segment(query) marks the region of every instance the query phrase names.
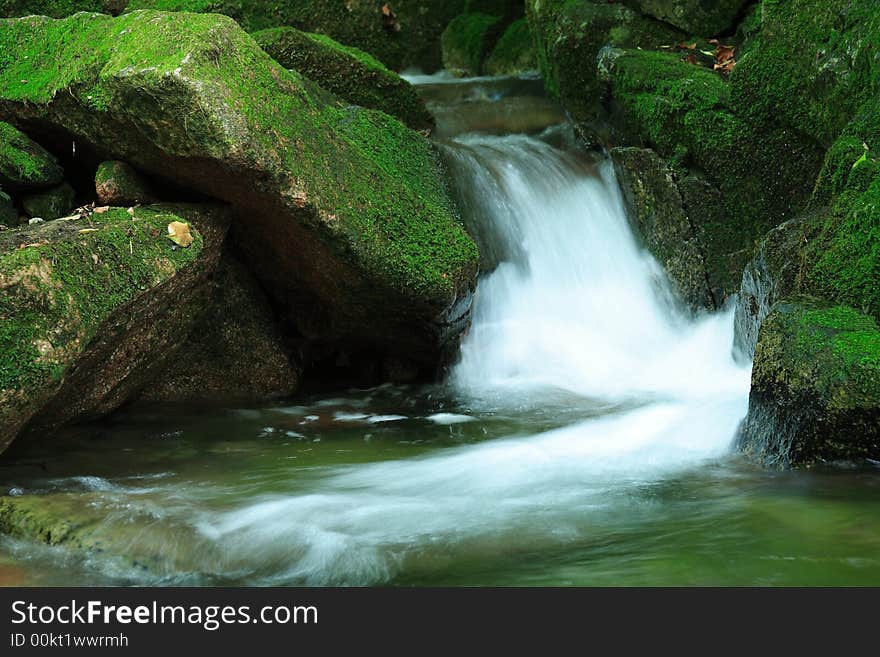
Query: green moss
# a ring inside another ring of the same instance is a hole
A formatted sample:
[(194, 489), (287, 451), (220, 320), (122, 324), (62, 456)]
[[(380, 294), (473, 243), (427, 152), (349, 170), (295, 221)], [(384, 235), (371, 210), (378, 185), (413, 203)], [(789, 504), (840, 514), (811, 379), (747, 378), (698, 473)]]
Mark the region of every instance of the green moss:
[(526, 19), (524, 18), (513, 22), (508, 26), (486, 62), (485, 71), (491, 75), (500, 75), (511, 74), (534, 70), (537, 68), (537, 58), (531, 30)]
[(880, 49), (880, 13), (873, 2), (846, 2), (822, 0), (789, 0), (785, 2), (765, 1), (762, 6), (762, 30), (753, 48), (740, 59), (731, 76), (732, 100), (740, 114), (748, 120), (766, 126), (781, 125), (804, 134), (827, 148), (864, 104), (876, 97), (875, 87), (880, 65), (875, 55)]
[[(57, 23), (35, 18), (0, 22), (0, 107), (51, 117), (85, 139), (106, 148), (118, 148), (118, 139), (142, 139), (142, 148), (133, 149), (132, 164), (148, 171), (151, 163), (137, 158), (156, 149), (176, 158), (203, 158), (258, 171), (276, 196), (301, 209), (303, 195), (313, 212), (313, 227), (338, 254), (405, 295), (446, 303), (475, 275), (477, 250), (464, 230), (442, 182), (444, 175), (434, 148), (427, 140), (381, 112), (327, 103), (297, 74), (279, 67), (231, 20), (211, 15), (135, 12), (117, 18), (80, 14)], [(109, 112), (95, 116), (83, 97), (97, 93), (110, 97)]]
[(124, 209), (113, 209), (71, 226), (60, 227), (46, 226), (45, 230), (63, 230), (63, 236), (37, 240), (29, 248), (16, 248), (18, 243), (31, 241), (29, 236), (12, 234), (6, 237), (8, 244), (0, 256), (0, 392), (39, 390), (58, 380), (59, 374), (94, 337), (97, 329), (112, 313), (135, 299), (139, 294), (159, 284), (196, 259), (202, 251), (203, 239), (194, 229), (194, 244), (186, 249), (173, 249), (173, 244), (165, 237), (167, 225), (179, 217), (142, 208), (131, 215)]
[(117, 13), (123, 9), (126, 4), (126, 0), (0, 0), (0, 17), (11, 17), (29, 15), (43, 15), (58, 18), (68, 16), (79, 11), (111, 13)]
[(493, 30), (500, 22), (500, 17), (481, 13), (473, 13), (458, 15), (449, 23), (441, 38), (443, 63), (445, 68), (461, 75), (479, 75), (482, 71), (482, 64), (490, 49), (494, 34)]
[(53, 156), (14, 127), (6, 123), (0, 122), (0, 183), (4, 183), (13, 188), (21, 188), (47, 186), (59, 183), (64, 173), (57, 161)]
[(354, 104), (382, 111), (398, 118), (414, 129), (430, 129), (433, 125), (433, 120), (421, 99), (411, 85), (370, 55), (356, 48), (344, 46), (327, 36), (302, 32), (293, 28), (274, 28), (253, 34), (254, 39), (271, 56), (286, 68), (295, 70), (318, 84), (323, 88)]

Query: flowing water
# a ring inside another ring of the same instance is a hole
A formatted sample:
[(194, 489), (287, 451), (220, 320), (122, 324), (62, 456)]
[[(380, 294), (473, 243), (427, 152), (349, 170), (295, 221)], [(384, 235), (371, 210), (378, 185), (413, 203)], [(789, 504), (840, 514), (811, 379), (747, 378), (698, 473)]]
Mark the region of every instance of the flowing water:
[[(732, 360), (732, 312), (692, 317), (672, 298), (661, 268), (635, 244), (610, 166), (571, 149), (563, 128), (541, 129), (558, 119), (528, 80), (478, 80), (461, 83), (431, 77), (420, 81), (435, 113), (468, 225), (480, 243), (486, 272), (478, 287), (472, 325), (447, 383), (428, 387), (380, 387), (254, 408), (132, 408), (102, 423), (69, 429), (58, 441), (20, 445), (0, 461), (0, 485), (52, 528), (57, 546), (11, 537), (0, 539), (0, 583), (53, 584), (543, 584), (880, 584), (880, 478), (872, 468), (802, 472), (767, 472), (731, 453), (736, 432), (748, 406), (749, 368)], [(499, 117), (491, 130), (484, 123), (489, 115)]]

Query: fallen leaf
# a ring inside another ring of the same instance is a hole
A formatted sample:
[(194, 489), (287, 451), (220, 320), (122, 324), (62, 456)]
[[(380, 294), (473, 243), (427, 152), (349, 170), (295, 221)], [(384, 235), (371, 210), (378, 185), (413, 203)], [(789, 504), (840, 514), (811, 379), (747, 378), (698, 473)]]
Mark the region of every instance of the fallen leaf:
[(697, 44), (696, 42), (692, 43), (689, 43), (681, 42), (676, 45), (680, 49), (687, 50), (691, 50), (692, 51), (696, 49)]
[(99, 229), (93, 228), (85, 228), (87, 229), (82, 229), (78, 231), (81, 234), (85, 234), (94, 232), (98, 232)]
[(167, 238), (177, 245), (183, 248), (189, 247), (193, 242), (193, 238), (188, 224), (176, 221), (170, 223), (167, 228), (168, 232)]
[(94, 208), (93, 213), (98, 214), (102, 214), (107, 212), (110, 208), (110, 206), (100, 206)]

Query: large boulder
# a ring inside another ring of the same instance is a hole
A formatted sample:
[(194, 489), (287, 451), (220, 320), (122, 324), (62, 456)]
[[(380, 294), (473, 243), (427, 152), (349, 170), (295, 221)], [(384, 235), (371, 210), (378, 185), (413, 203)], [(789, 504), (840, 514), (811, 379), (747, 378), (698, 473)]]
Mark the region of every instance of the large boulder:
[(0, 113), (32, 131), (67, 146), (71, 139), (113, 159), (124, 160), (145, 173), (229, 202), (237, 213), (233, 233), (255, 274), (307, 346), (345, 345), (347, 350), (405, 357), (432, 371), (443, 351), (452, 347), (466, 323), (478, 262), (477, 248), (463, 227), (445, 186), (445, 171), (432, 143), (386, 114), (341, 103), (298, 75), (278, 65), (233, 21), (222, 16), (136, 11), (116, 18), (83, 13), (58, 21), (37, 17), (0, 21)]
[[(68, 421), (99, 416), (116, 408), (157, 375), (182, 345), (204, 303), (203, 284), (216, 265), (228, 222), (219, 209), (207, 211), (184, 207), (176, 212), (144, 208), (136, 210), (112, 209), (77, 220), (59, 221), (0, 233), (0, 452), (26, 427), (34, 432), (50, 430)], [(176, 221), (190, 225), (193, 242), (188, 248), (179, 248), (166, 237), (169, 224)]]
[(751, 0), (624, 0), (624, 2), (640, 12), (668, 23), (690, 34), (707, 37), (731, 31), (739, 15)]
[(424, 103), (411, 84), (387, 68), (372, 56), (356, 48), (345, 46), (324, 35), (303, 32), (289, 27), (264, 30), (253, 34), (253, 38), (274, 59), (286, 68), (295, 70), (341, 98), (353, 104), (382, 111), (398, 118), (410, 127), (417, 130), (429, 130), (433, 128), (434, 122)]
[(845, 306), (828, 306), (808, 300), (778, 302), (762, 325), (753, 368), (749, 410), (740, 441), (743, 451), (771, 465), (783, 466), (812, 464), (825, 461), (880, 459), (880, 331), (874, 319)]
[(20, 131), (7, 123), (0, 122), (0, 184), (10, 191), (17, 191), (47, 188), (58, 184), (63, 180), (64, 171), (55, 157)]
[(610, 150), (626, 205), (628, 217), (635, 233), (665, 269), (679, 296), (693, 310), (705, 309), (716, 310), (713, 287), (710, 283), (703, 253), (703, 228), (689, 216), (688, 207), (672, 169), (653, 150), (630, 147), (618, 147)]

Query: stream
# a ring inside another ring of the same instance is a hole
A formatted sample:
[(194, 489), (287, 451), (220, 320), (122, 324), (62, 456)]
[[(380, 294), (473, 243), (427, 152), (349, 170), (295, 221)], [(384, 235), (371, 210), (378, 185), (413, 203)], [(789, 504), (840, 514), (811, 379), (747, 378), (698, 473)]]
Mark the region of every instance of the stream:
[(870, 469), (765, 470), (734, 453), (735, 436), (748, 404), (750, 365), (733, 360), (733, 309), (694, 317), (675, 300), (661, 267), (634, 241), (610, 162), (579, 152), (557, 106), (542, 96), (539, 81), (529, 77), (458, 80), (439, 75), (414, 77), (438, 121), (437, 135), (458, 190), (465, 220), (481, 246), (485, 271), (475, 296), (473, 322), (446, 381), (438, 385), (347, 390), (254, 407), (221, 408), (132, 406), (102, 422), (68, 428), (55, 440), (17, 445), (0, 459), (0, 493), (32, 499), (73, 538), (55, 546), (0, 536), (0, 584), (61, 585), (880, 585), (880, 478)]

